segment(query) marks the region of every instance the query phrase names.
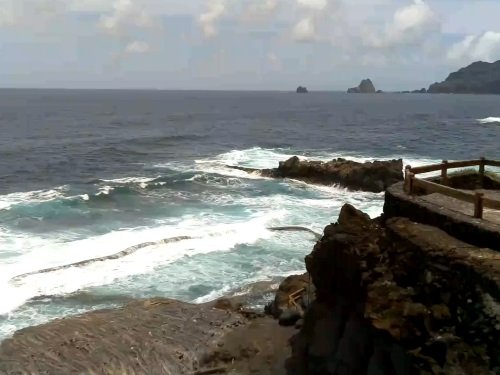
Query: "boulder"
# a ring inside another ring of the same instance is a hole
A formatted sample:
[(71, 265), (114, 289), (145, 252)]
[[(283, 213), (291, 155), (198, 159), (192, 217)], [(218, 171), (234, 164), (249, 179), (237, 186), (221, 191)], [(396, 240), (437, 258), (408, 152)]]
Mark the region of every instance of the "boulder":
[(294, 309), (287, 309), (282, 312), (279, 318), (279, 324), (283, 326), (294, 326), (302, 317), (302, 315), (298, 310)]
[[(305, 305), (307, 307), (314, 298), (314, 286), (310, 282), (309, 275), (307, 273), (300, 275), (293, 275), (288, 277), (281, 283), (277, 292), (276, 291), (275, 299), (266, 306), (265, 311), (268, 315), (272, 315), (276, 319), (280, 319), (284, 311), (295, 311), (302, 314)], [(296, 294), (295, 300), (298, 307), (290, 303), (290, 295)]]

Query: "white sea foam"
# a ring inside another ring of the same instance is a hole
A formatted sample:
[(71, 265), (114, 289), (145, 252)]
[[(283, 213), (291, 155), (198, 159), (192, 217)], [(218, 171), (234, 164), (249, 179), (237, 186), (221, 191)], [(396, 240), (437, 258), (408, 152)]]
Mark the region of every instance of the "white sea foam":
[(0, 210), (5, 209), (9, 209), (13, 206), (20, 204), (35, 203), (55, 200), (56, 199), (64, 196), (64, 191), (67, 190), (67, 186), (61, 186), (53, 189), (47, 190), (41, 190), (25, 192), (18, 192), (4, 195), (0, 195)]
[(482, 124), (497, 123), (499, 123), (500, 125), (500, 117), (486, 117), (488, 118), (478, 119), (477, 120), (478, 122)]
[[(276, 270), (272, 270), (265, 268), (260, 271), (260, 273), (244, 280), (245, 286), (241, 289), (241, 282), (224, 285), (221, 289), (214, 290), (207, 294), (194, 299), (192, 302), (197, 304), (210, 302), (229, 295), (236, 296), (246, 295), (251, 289), (251, 284), (261, 282), (270, 282), (277, 277), (287, 277), (293, 275), (304, 274), (304, 269), (299, 269), (283, 272), (276, 272)], [(278, 289), (279, 283), (269, 285), (269, 289)], [(273, 274), (273, 278), (269, 277)]]
[(110, 186), (102, 186), (101, 188), (100, 186), (98, 193), (97, 191), (96, 196), (105, 195), (109, 195), (114, 189), (114, 187)]
[(88, 194), (83, 194), (81, 195), (78, 196), (83, 200), (86, 201), (90, 200), (90, 198)]
[[(194, 165), (185, 163), (173, 162), (159, 164), (155, 164), (154, 167), (159, 168), (166, 168), (182, 172), (189, 171), (216, 174), (232, 177), (246, 179), (271, 179), (262, 176), (257, 173), (249, 173), (244, 171), (231, 168), (228, 166), (235, 166), (258, 169), (277, 168), (280, 162), (294, 156), (298, 156), (303, 160), (310, 160), (329, 161), (333, 159), (340, 158), (357, 162), (371, 162), (377, 160), (389, 160), (402, 158), (404, 166), (409, 165), (415, 167), (439, 162), (439, 160), (421, 158), (416, 156), (400, 154), (395, 154), (382, 157), (375, 157), (349, 152), (333, 152), (320, 150), (298, 153), (293, 152), (285, 149), (267, 149), (259, 147), (248, 148), (250, 149), (238, 150), (234, 150), (209, 158), (195, 160)], [(192, 180), (196, 179), (196, 176), (190, 179)]]
[[(39, 296), (68, 294), (87, 287), (111, 284), (115, 280), (129, 276), (151, 272), (157, 267), (173, 262), (185, 256), (190, 256), (217, 251), (228, 251), (240, 244), (250, 244), (273, 235), (266, 229), (269, 224), (283, 215), (280, 211), (268, 211), (246, 221), (227, 223), (214, 221), (215, 217), (203, 217), (199, 218), (187, 217), (176, 225), (160, 225), (154, 228), (138, 228), (113, 232), (79, 241), (65, 242), (32, 237), (23, 239), (28, 250), (10, 264), (2, 265), (0, 276), (0, 292), (2, 299), (0, 314), (6, 314), (20, 306), (30, 299)], [(123, 258), (95, 263), (82, 267), (74, 267), (57, 271), (29, 276), (16, 283), (10, 280), (17, 275), (36, 270), (68, 264), (88, 259), (109, 255), (133, 245), (144, 242), (156, 241), (160, 239), (180, 235), (200, 236), (196, 238), (175, 243), (151, 246)]]
[(101, 181), (110, 183), (127, 184), (133, 183), (140, 184), (147, 183), (152, 181), (159, 177), (159, 176), (154, 178), (144, 177), (127, 177), (112, 179), (102, 179)]

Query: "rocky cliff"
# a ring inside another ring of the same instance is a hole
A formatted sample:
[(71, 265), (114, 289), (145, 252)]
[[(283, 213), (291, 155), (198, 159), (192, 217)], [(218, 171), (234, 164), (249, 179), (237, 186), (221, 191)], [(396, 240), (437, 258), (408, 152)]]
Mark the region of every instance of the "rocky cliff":
[(375, 93), (377, 92), (374, 85), (370, 79), (363, 79), (358, 87), (349, 88), (347, 92), (350, 93)]
[(500, 94), (500, 60), (493, 63), (481, 62), (475, 62), (468, 66), (450, 74), (445, 81), (438, 83), (437, 82), (431, 85), (428, 90), (429, 93), (459, 93), (482, 94)]
[(280, 162), (278, 168), (270, 169), (257, 169), (233, 166), (228, 167), (241, 170), (251, 173), (258, 173), (266, 177), (281, 178), (290, 178), (299, 179), (307, 182), (328, 185), (337, 184), (350, 189), (367, 191), (372, 192), (381, 192), (391, 185), (403, 179), (403, 174), (402, 172), (403, 164), (402, 160), (377, 161), (361, 163), (340, 158), (327, 162), (302, 160), (296, 156), (285, 161)]
[(384, 374), (497, 374), (500, 369), (500, 257), (492, 250), (474, 248), (455, 239), (436, 228), (414, 223), (405, 218), (392, 218), (385, 221), (373, 220), (350, 205), (344, 205), (337, 223), (326, 227), (322, 238), (306, 258), (306, 266), (315, 287), (316, 299), (306, 312), (301, 330), (292, 340), (293, 356), (288, 362), (289, 373), (297, 375)]

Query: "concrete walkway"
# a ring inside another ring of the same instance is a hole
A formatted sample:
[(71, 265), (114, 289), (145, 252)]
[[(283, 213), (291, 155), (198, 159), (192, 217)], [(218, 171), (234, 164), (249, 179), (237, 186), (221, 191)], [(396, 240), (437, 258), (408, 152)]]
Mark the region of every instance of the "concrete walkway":
[[(448, 196), (437, 193), (427, 195), (419, 197), (425, 201), (447, 209), (462, 213), (466, 215), (473, 216), (474, 212), (474, 205)], [(483, 215), (483, 220), (489, 221), (500, 225), (500, 211), (486, 208), (484, 208)], [(484, 196), (490, 199), (500, 200), (500, 191), (496, 190), (485, 190), (483, 189), (475, 191), (484, 193)], [(466, 192), (473, 193), (471, 190), (461, 190)]]

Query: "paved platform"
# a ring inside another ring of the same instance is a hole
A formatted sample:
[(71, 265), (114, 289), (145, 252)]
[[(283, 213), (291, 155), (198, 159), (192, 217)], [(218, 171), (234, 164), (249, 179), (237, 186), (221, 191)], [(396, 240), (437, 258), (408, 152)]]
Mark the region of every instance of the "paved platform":
[[(480, 248), (489, 248), (500, 252), (500, 212), (488, 209), (483, 210), (484, 219), (473, 218), (474, 209), (473, 204), (457, 200), (440, 194), (420, 195), (408, 195), (403, 188), (403, 183), (398, 183), (388, 188), (385, 195), (384, 212), (385, 219), (396, 217), (406, 217), (415, 222), (437, 227), (454, 237), (462, 241)], [(482, 191), (490, 198), (498, 199), (500, 194), (499, 190)]]
[[(424, 201), (437, 205), (442, 208), (446, 208), (450, 210), (468, 215), (473, 216), (474, 212), (474, 208), (473, 204), (466, 202), (444, 195), (435, 193), (418, 197)], [(486, 208), (483, 209), (483, 220), (491, 222), (500, 225), (500, 211)], [(490, 190), (480, 189), (482, 190), (475, 190), (484, 194), (484, 196), (490, 199), (500, 200), (500, 191), (496, 190)], [(472, 193), (475, 191), (467, 190), (461, 190), (467, 192)]]

